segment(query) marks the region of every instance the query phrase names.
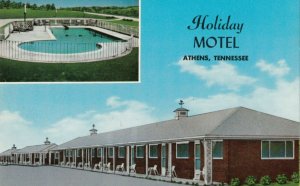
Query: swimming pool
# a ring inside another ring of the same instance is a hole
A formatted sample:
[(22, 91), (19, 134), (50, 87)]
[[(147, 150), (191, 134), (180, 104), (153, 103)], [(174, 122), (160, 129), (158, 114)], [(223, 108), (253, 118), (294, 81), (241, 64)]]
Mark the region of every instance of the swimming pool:
[(19, 44), (19, 47), (23, 49), (28, 51), (45, 53), (60, 54), (70, 54), (87, 52), (91, 51), (100, 50), (102, 45), (97, 45), (97, 43), (106, 43), (124, 41), (120, 39), (106, 34), (101, 33), (89, 28), (64, 28), (58, 27), (60, 28), (52, 28), (50, 29), (53, 35), (55, 36), (56, 40), (36, 41), (26, 42)]

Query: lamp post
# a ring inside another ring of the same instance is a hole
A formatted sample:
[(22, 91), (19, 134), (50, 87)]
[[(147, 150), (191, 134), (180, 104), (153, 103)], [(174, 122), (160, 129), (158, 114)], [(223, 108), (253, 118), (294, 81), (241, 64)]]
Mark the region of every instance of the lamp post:
[(26, 22), (26, 15), (27, 11), (26, 4), (24, 4), (24, 22)]

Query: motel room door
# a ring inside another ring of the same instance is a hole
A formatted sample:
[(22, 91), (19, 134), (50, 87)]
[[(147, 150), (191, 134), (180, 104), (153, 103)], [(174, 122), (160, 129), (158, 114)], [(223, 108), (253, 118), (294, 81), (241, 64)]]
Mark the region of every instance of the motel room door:
[(194, 148), (195, 150), (194, 159), (195, 157), (194, 162), (194, 169), (195, 171), (194, 176), (194, 180), (200, 180), (201, 162), (201, 158), (200, 160), (201, 154), (200, 141), (198, 140), (196, 141), (195, 142), (195, 148)]
[(162, 176), (166, 176), (166, 165), (167, 167), (166, 162), (166, 154), (167, 156), (166, 151), (166, 144), (162, 144), (161, 151), (161, 174)]

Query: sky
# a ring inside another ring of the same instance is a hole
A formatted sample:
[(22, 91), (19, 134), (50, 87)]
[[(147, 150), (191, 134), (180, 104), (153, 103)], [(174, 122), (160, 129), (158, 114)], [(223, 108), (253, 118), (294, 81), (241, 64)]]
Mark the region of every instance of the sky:
[[(236, 0), (214, 0), (207, 2), (203, 0), (167, 0), (163, 1), (155, 0), (149, 1), (143, 0), (141, 6), (141, 83), (89, 84), (0, 84), (0, 151), (10, 148), (14, 143), (19, 148), (29, 145), (41, 144), (47, 135), (51, 142), (59, 144), (80, 136), (88, 135), (93, 123), (99, 132), (103, 132), (145, 124), (174, 118), (173, 110), (179, 107), (178, 102), (181, 98), (185, 102), (184, 107), (189, 109), (191, 115), (241, 106), (293, 120), (299, 122), (299, 74), (299, 1), (267, 0), (256, 4), (251, 0), (240, 1)], [(230, 14), (232, 22), (245, 24), (240, 35), (233, 31), (199, 30), (188, 30), (187, 27), (192, 24), (192, 19), (198, 15), (208, 15), (208, 21), (213, 19), (218, 15), (226, 20)], [(213, 48), (207, 49), (193, 48), (193, 40), (195, 36), (200, 37), (221, 36), (236, 37), (240, 48), (236, 49)], [(244, 62), (228, 61), (183, 61), (183, 55), (249, 55), (249, 61)]]
[(54, 3), (56, 6), (57, 7), (67, 7), (86, 6), (138, 6), (139, 2), (138, 0), (88, 0), (84, 1), (80, 0), (15, 0), (15, 2), (31, 3), (31, 4), (35, 3), (39, 5), (46, 4), (50, 4)]

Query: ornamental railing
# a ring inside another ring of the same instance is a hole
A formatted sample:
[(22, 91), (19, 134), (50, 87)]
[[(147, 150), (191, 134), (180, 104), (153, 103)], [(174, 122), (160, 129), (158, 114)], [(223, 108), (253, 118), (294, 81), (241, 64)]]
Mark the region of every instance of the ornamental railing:
[[(138, 38), (139, 36), (139, 27), (132, 26), (105, 21), (99, 19), (77, 18), (37, 18), (35, 19), (27, 19), (27, 22), (31, 22), (33, 26), (34, 25), (38, 25), (41, 26), (45, 25), (50, 26), (62, 25), (73, 26), (93, 26), (117, 32), (128, 35), (131, 35)], [(0, 28), (0, 40), (7, 38), (7, 37), (13, 29), (13, 23), (17, 21), (22, 22), (21, 18), (20, 20), (13, 21), (1, 27)]]

